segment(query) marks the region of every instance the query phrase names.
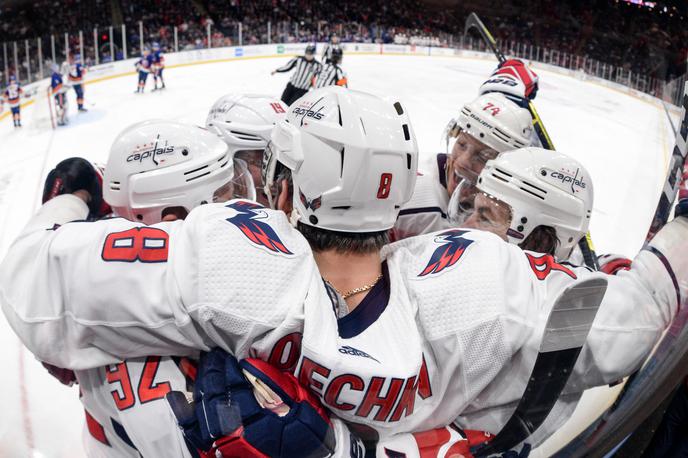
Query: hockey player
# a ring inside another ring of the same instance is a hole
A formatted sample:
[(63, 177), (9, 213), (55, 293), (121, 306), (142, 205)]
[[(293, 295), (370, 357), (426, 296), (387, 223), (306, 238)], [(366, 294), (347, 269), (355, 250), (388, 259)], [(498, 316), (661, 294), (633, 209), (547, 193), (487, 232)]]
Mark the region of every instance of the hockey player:
[(313, 77), (317, 74), (322, 66), (315, 58), (316, 49), (315, 45), (307, 45), (304, 56), (293, 57), (287, 64), (271, 72), (271, 74), (288, 72), (294, 69), (295, 70), (282, 95), (281, 99), (285, 104), (290, 105), (306, 93), (311, 86)]
[(138, 72), (138, 80), (137, 89), (134, 93), (143, 93), (146, 85), (147, 78), (151, 70), (152, 63), (152, 59), (148, 48), (143, 48), (142, 55), (139, 59), (135, 64), (135, 66)]
[(84, 112), (88, 111), (84, 106), (84, 95), (83, 82), (86, 71), (86, 69), (82, 64), (80, 54), (75, 54), (69, 57), (69, 62), (70, 64), (68, 78), (70, 83), (74, 89), (76, 95), (78, 110), (80, 112)]
[(348, 87), (347, 77), (345, 73), (339, 65), (341, 63), (342, 55), (342, 51), (339, 47), (331, 51), (330, 56), (326, 64), (322, 67), (314, 78), (314, 82), (313, 87), (318, 88), (333, 85)]
[(341, 64), (343, 57), (343, 52), (338, 35), (333, 33), (330, 38), (330, 43), (326, 44), (323, 50), (322, 59), (323, 63), (327, 64), (331, 62), (332, 56), (336, 50), (339, 54), (339, 59), (338, 63)]
[(228, 94), (215, 102), (208, 115), (206, 122), (206, 127), (217, 134), (228, 144), (236, 159), (244, 161), (247, 165), (256, 188), (252, 194), (246, 194), (249, 198), (267, 206), (268, 202), (265, 193), (261, 175), (263, 152), (270, 139), (270, 135), (275, 124), (286, 116), (288, 107), (279, 100), (270, 96), (245, 94)]
[(52, 63), (51, 66), (51, 92), (54, 98), (55, 108), (58, 126), (62, 126), (66, 125), (68, 121), (67, 114), (67, 107), (68, 109), (66, 93), (67, 89), (63, 84), (63, 78), (56, 63)]
[(9, 83), (3, 94), (3, 98), (10, 108), (12, 115), (14, 127), (21, 127), (21, 111), (20, 100), (23, 90), (15, 75), (10, 75), (9, 79)]
[[(272, 202), (290, 213), (295, 229), (284, 214), (242, 200), (196, 208), (184, 222), (146, 227), (119, 219), (87, 223), (63, 224), (83, 217), (86, 205), (78, 195), (57, 196), (42, 207), (10, 249), (0, 269), (0, 301), (10, 324), (36, 356), (58, 366), (86, 369), (152, 353), (188, 355), (216, 344), (241, 359), (250, 355), (294, 373), (303, 385), (317, 394), (326, 407), (372, 441), (405, 432), (421, 432), (450, 424), (497, 433), (503, 426), (523, 392), (539, 348), (545, 321), (555, 296), (581, 279), (606, 277), (602, 274), (558, 265), (551, 257), (526, 252), (485, 231), (451, 230), (386, 245), (400, 206), (411, 197), (417, 169), (417, 146), (408, 116), (400, 103), (333, 86), (317, 90), (303, 98), (274, 129), (266, 163), (266, 189)], [(688, 265), (682, 253), (688, 248), (688, 220), (680, 215), (665, 226), (634, 260), (631, 270), (609, 278), (607, 292), (569, 382), (573, 393), (616, 380), (640, 366), (688, 293)], [(209, 443), (229, 446), (225, 433), (249, 442), (257, 438), (205, 422), (205, 406), (228, 400), (224, 391), (197, 395), (196, 419)], [(42, 288), (28, 288), (39, 276)]]
[[(240, 190), (253, 191), (254, 186), (248, 173), (241, 161), (233, 160), (233, 151), (221, 141), (201, 128), (168, 121), (147, 121), (128, 128), (126, 136), (115, 143), (122, 147), (112, 149), (105, 171), (105, 200), (113, 206), (115, 215), (150, 224), (183, 219), (192, 208), (204, 202), (222, 202), (239, 197), (249, 197)], [(83, 440), (89, 456), (175, 457), (191, 456), (168, 409), (164, 396), (171, 390), (185, 390), (192, 382), (196, 367), (195, 362), (186, 358), (148, 356), (98, 368), (76, 372), (87, 421)], [(58, 173), (54, 180), (46, 181), (46, 187), (52, 189), (57, 179), (61, 182), (75, 179)], [(157, 142), (142, 141), (148, 138)]]
[[(436, 169), (421, 173), (418, 178), (412, 199), (401, 210), (392, 232), (392, 237), (396, 240), (444, 229), (461, 223), (455, 220), (452, 224), (447, 220), (448, 202), (460, 182), (464, 180), (474, 184), (480, 172), (489, 159), (495, 159), (500, 152), (531, 145), (532, 124), (529, 112), (497, 92), (480, 96), (463, 107), (457, 119), (451, 121), (446, 130), (445, 135), (447, 146), (453, 141), (450, 154), (438, 154)], [(468, 193), (463, 199), (464, 203), (471, 202), (475, 192), (473, 187), (464, 187), (464, 191)]]
[(461, 210), (459, 197), (466, 182), (461, 183), (455, 191), (449, 204), (449, 221), (455, 223), (457, 214), (461, 214), (459, 218), (463, 227), (485, 230), (494, 233), (504, 240), (517, 245), (523, 249), (551, 255), (560, 260), (568, 259), (572, 250), (588, 230), (593, 202), (593, 184), (585, 168), (575, 160), (557, 152), (532, 147), (502, 153), (495, 159), (488, 161), (477, 179), (475, 201), (468, 209)]
[(154, 78), (154, 91), (158, 90), (158, 79), (160, 79), (161, 85), (160, 89), (165, 89), (165, 83), (163, 77), (163, 71), (165, 67), (165, 61), (163, 53), (158, 42), (153, 42), (152, 47), (151, 59), (152, 63), (152, 70)]
[[(399, 218), (392, 232), (392, 238), (396, 240), (444, 229), (456, 224), (450, 224), (447, 219), (447, 205), (457, 185), (464, 179), (474, 182), (487, 161), (494, 158), (503, 151), (538, 144), (534, 133), (530, 114), (523, 106), (537, 91), (538, 78), (533, 72), (514, 71), (498, 79), (492, 76), (481, 86), (478, 98), (464, 106), (456, 119), (452, 119), (448, 124), (443, 135), (447, 153), (437, 154), (436, 165), (424, 171), (419, 175), (412, 199), (401, 209)], [(519, 60), (509, 60), (496, 70), (505, 72), (515, 66), (523, 66)], [(463, 202), (471, 202), (475, 189), (467, 186), (463, 191), (473, 191)], [(526, 80), (517, 79), (520, 74), (531, 78)]]

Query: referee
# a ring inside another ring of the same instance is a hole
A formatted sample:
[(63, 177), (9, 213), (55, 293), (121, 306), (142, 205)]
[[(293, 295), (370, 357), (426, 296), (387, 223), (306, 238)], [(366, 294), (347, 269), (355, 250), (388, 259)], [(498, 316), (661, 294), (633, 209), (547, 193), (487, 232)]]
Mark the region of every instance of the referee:
[(317, 88), (334, 85), (348, 87), (347, 82), (346, 74), (339, 65), (342, 59), (342, 49), (334, 48), (331, 53), (328, 62), (324, 65), (316, 76), (314, 87)]
[(315, 58), (315, 53), (316, 49), (315, 45), (307, 45), (304, 56), (299, 56), (292, 59), (285, 65), (271, 72), (271, 74), (288, 72), (295, 68), (296, 69), (282, 94), (281, 99), (285, 104), (290, 105), (296, 100), (303, 96), (309, 89), (312, 83), (313, 78), (320, 70), (322, 66)]
[[(323, 63), (329, 63), (331, 58), (332, 52), (335, 50), (339, 50), (341, 53), (342, 49), (339, 41), (339, 37), (333, 33), (330, 39), (330, 43), (325, 45), (323, 52), (322, 59)], [(344, 53), (340, 54), (340, 59), (339, 63), (341, 63), (343, 54)]]

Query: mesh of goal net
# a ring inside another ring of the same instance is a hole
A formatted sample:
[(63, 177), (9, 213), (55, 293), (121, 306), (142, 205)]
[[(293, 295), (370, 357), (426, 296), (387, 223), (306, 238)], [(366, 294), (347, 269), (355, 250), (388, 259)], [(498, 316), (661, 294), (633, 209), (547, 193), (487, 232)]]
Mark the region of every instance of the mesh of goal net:
[(33, 130), (42, 131), (55, 129), (57, 125), (57, 115), (50, 85), (49, 83), (40, 83), (35, 86), (35, 91), (31, 97), (33, 104), (27, 110), (31, 109), (30, 121), (27, 126)]

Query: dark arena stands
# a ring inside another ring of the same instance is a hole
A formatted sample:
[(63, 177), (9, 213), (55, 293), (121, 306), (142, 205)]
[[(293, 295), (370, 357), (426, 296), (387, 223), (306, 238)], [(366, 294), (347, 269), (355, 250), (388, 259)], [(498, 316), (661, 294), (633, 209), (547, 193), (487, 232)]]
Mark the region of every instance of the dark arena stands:
[(16, 72), (22, 81), (34, 81), (47, 71), (38, 60), (64, 59), (66, 43), (75, 53), (82, 49), (87, 64), (138, 55), (141, 43), (159, 42), (168, 51), (247, 44), (325, 41), (336, 32), (343, 42), (428, 44), (446, 47), (479, 47), (478, 41), (462, 41), (465, 18), (472, 10), (478, 13), (512, 54), (585, 71), (669, 99), (674, 98), (670, 91), (681, 84), (665, 85), (685, 75), (688, 52), (688, 3), (680, 1), (649, 2), (624, 0), (510, 0), (502, 2), (429, 0), (424, 2), (408, 0), (337, 2), (321, 0), (282, 1), (154, 0), (34, 1), (11, 0), (0, 3), (0, 70), (5, 76)]

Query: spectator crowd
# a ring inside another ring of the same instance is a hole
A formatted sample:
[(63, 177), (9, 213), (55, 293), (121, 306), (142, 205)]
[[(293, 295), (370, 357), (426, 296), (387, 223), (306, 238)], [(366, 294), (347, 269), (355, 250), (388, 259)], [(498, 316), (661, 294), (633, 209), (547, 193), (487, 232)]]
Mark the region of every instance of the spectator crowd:
[[(156, 40), (167, 50), (175, 49), (174, 27), (177, 27), (177, 43), (180, 50), (208, 47), (208, 25), (212, 47), (238, 44), (240, 23), (243, 44), (326, 41), (336, 32), (342, 42), (373, 42), (443, 46), (451, 46), (459, 41), (467, 15), (475, 10), (499, 39), (548, 48), (593, 59), (662, 80), (669, 80), (685, 73), (688, 54), (688, 3), (676, 2), (666, 4), (658, 1), (653, 9), (623, 0), (507, 0), (499, 3), (476, 0), (457, 2), (402, 0), (375, 0), (344, 2), (325, 0), (203, 0), (184, 1), (166, 0), (35, 0), (31, 2), (19, 0), (0, 5), (0, 42), (10, 44), (7, 63), (13, 72), (13, 42), (19, 42), (20, 78), (28, 72), (24, 40), (29, 40), (29, 54), (35, 59), (39, 39), (45, 56), (51, 57), (50, 34), (57, 36), (59, 60), (64, 58), (64, 35), (68, 32), (70, 52), (77, 52), (83, 42), (85, 62), (92, 64), (98, 47), (99, 62), (123, 58), (121, 24), (125, 24), (128, 56), (138, 55), (141, 42), (149, 44)], [(33, 74), (38, 70), (37, 62), (29, 60)], [(139, 22), (141, 22), (145, 39), (141, 40)], [(97, 43), (93, 33), (94, 26), (98, 28)], [(78, 30), (84, 31), (82, 42), (78, 38)], [(113, 44), (114, 56), (110, 55), (110, 40)], [(109, 26), (114, 24), (113, 33), (109, 35)]]

